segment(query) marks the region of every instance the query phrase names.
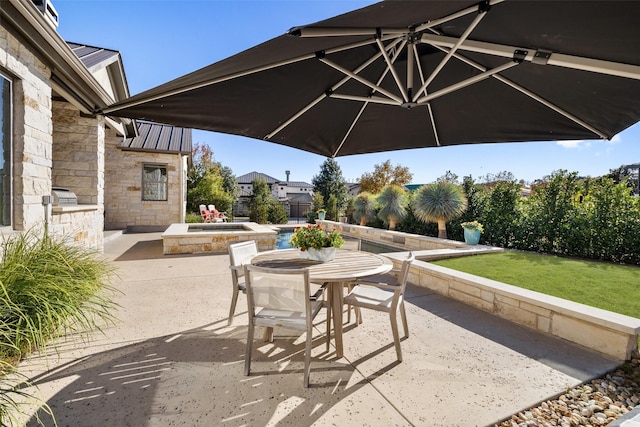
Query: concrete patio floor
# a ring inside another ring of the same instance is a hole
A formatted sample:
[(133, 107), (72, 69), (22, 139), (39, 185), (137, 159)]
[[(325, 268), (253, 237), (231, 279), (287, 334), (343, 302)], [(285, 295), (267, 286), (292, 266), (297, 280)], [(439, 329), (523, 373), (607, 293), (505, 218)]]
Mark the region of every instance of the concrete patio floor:
[[(119, 275), (114, 284), (122, 293), (114, 297), (120, 305), (117, 324), (91, 336), (90, 342), (63, 342), (44, 356), (34, 357), (19, 368), (38, 386), (40, 396), (50, 405), (60, 426), (264, 426), (268, 425), (437, 426), (488, 426), (618, 366), (618, 361), (558, 339), (535, 332), (416, 286), (408, 287), (407, 304), (410, 337), (402, 341), (404, 361), (397, 363), (387, 315), (365, 311), (363, 325), (348, 324), (345, 331), (345, 357), (337, 360), (333, 348), (327, 355), (322, 334), (324, 327), (320, 316), (311, 366), (311, 389), (302, 388), (304, 339), (277, 338), (273, 344), (261, 342), (261, 331), (256, 333), (251, 377), (242, 375), (247, 328), (246, 302), (242, 294), (232, 327), (226, 326), (232, 288), (227, 255), (163, 256), (160, 233), (124, 234), (105, 243), (105, 254), (117, 268)], [(46, 425), (53, 425), (46, 415), (41, 414)], [(38, 425), (33, 417), (27, 425)]]

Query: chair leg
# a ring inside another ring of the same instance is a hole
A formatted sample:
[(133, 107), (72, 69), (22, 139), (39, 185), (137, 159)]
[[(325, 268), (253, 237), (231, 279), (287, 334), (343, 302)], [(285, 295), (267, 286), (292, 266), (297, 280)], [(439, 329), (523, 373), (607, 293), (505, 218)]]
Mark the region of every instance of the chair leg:
[(400, 345), (400, 341), (398, 327), (397, 318), (397, 314), (394, 310), (390, 314), (391, 325), (394, 341), (398, 361), (402, 362), (402, 353)]
[[(328, 353), (330, 349), (331, 324), (332, 316), (332, 312), (330, 304), (327, 304), (326, 311), (326, 352)], [(328, 301), (332, 301), (331, 291), (329, 287), (328, 297)]]
[(400, 304), (400, 309), (403, 326), (405, 334), (405, 337), (409, 337), (409, 332), (405, 307), (404, 301), (403, 300)]
[(313, 333), (312, 327), (308, 327), (306, 334), (305, 360), (304, 371), (304, 387), (307, 388), (309, 387), (310, 365), (311, 354), (312, 346), (312, 331)]
[(266, 342), (272, 343), (274, 339), (274, 328), (272, 327), (266, 327), (263, 336), (263, 341)]
[(228, 326), (232, 326), (233, 319), (235, 312), (236, 307), (239, 294), (239, 290), (237, 286), (234, 286), (234, 289), (231, 304), (228, 321)]
[(254, 326), (252, 320), (250, 320), (248, 328), (247, 340), (246, 347), (245, 358), (244, 375), (247, 376), (250, 374), (251, 357), (253, 340), (254, 338)]
[[(347, 305), (347, 323), (350, 323), (351, 321), (351, 313), (352, 309), (356, 310), (355, 309), (353, 306), (349, 305)], [(353, 288), (352, 284), (347, 286), (347, 291), (350, 292)], [(356, 318), (357, 320), (357, 317)]]

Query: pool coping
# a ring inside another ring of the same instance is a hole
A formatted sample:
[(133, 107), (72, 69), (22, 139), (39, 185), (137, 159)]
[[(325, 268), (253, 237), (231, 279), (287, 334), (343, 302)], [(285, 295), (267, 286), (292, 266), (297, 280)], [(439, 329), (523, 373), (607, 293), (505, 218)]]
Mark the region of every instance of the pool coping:
[[(202, 227), (203, 223), (173, 223), (161, 235), (163, 242), (163, 251), (164, 255), (173, 254), (218, 253), (226, 253), (229, 244), (249, 240), (255, 240), (260, 251), (275, 249), (277, 232), (271, 227), (252, 222), (244, 222), (242, 223), (220, 223), (210, 224), (211, 228), (221, 229), (232, 228), (234, 230), (221, 232), (217, 230), (192, 232), (188, 231), (191, 226)], [(234, 229), (240, 225), (244, 230)]]

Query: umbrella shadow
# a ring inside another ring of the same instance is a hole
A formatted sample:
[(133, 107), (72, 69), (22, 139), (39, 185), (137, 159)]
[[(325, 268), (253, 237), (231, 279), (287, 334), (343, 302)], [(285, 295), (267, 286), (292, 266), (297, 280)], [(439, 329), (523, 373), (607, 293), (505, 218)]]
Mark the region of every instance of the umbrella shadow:
[(554, 336), (539, 332), (432, 291), (425, 293), (424, 289), (414, 285), (407, 285), (407, 291), (408, 295), (407, 302), (434, 315), (487, 339), (500, 344), (525, 356), (582, 381), (590, 380), (618, 366), (620, 362), (610, 357)]
[[(113, 261), (135, 261), (155, 259), (166, 259), (167, 255), (164, 255), (162, 239), (156, 239), (152, 240), (141, 240), (136, 242), (128, 249)], [(171, 258), (188, 257), (193, 257), (210, 256), (212, 253), (198, 253), (196, 254), (171, 254)]]
[[(260, 331), (256, 331), (251, 376), (243, 376), (247, 326), (223, 327), (218, 323), (175, 334), (156, 338), (80, 358), (29, 379), (32, 384), (41, 388), (46, 385), (60, 389), (46, 401), (55, 415), (58, 425), (89, 426), (105, 425), (114, 426), (173, 425), (210, 425), (222, 423), (229, 426), (252, 425), (265, 425), (270, 423), (311, 424), (343, 399), (368, 384), (371, 378), (353, 377), (355, 368), (343, 360), (336, 360), (335, 351), (325, 352), (324, 336), (314, 337), (314, 351), (311, 363), (311, 388), (303, 388), (304, 340), (299, 337), (276, 338), (274, 344), (260, 341)], [(44, 425), (54, 425), (50, 415), (41, 410), (37, 415)], [(373, 374), (374, 378), (393, 368), (393, 363)], [(27, 423), (28, 427), (40, 425), (35, 414)]]

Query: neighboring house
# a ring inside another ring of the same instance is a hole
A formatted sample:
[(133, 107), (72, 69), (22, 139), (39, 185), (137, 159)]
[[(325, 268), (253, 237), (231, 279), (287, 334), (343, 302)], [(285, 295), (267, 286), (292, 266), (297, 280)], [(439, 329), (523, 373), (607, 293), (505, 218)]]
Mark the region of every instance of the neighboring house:
[(348, 192), (348, 196), (351, 198), (356, 197), (361, 191), (361, 187), (359, 182), (357, 183), (347, 183)]
[(313, 186), (305, 182), (301, 182), (289, 181), (289, 172), (286, 170), (287, 179), (282, 181), (262, 173), (253, 172), (240, 176), (236, 177), (240, 190), (239, 198), (234, 212), (236, 216), (249, 216), (249, 203), (250, 197), (253, 192), (253, 181), (257, 178), (263, 178), (270, 188), (272, 196), (285, 206), (287, 213), (290, 218), (301, 217), (305, 216), (307, 212), (312, 209), (313, 197)]
[[(113, 103), (127, 98), (129, 94), (120, 54), (116, 51), (65, 42), (57, 32), (55, 10), (48, 0), (1, 0), (0, 5), (0, 136), (3, 145), (0, 160), (0, 230), (3, 234), (43, 227), (47, 220), (50, 233), (90, 247), (102, 249), (104, 240), (105, 202), (105, 157), (111, 146), (120, 146), (125, 139), (139, 136), (135, 121), (104, 116), (94, 113)], [(64, 197), (53, 197), (53, 208), (49, 204), (54, 187), (68, 189)], [(147, 156), (143, 153), (121, 151), (122, 158), (114, 159), (109, 153), (109, 161), (125, 161), (125, 156)], [(166, 164), (169, 173), (169, 161), (141, 157), (141, 163)], [(136, 201), (133, 197), (118, 207), (141, 205), (142, 192)], [(184, 164), (184, 154), (175, 152), (175, 164)], [(142, 178), (143, 165), (139, 169)], [(174, 206), (181, 203), (175, 199)], [(142, 215), (134, 221), (143, 220)]]
[(171, 223), (185, 223), (187, 170), (192, 155), (192, 130), (167, 125), (138, 121), (139, 136), (116, 140), (108, 140), (106, 148), (105, 185), (105, 229), (126, 229), (136, 231), (164, 231)]

